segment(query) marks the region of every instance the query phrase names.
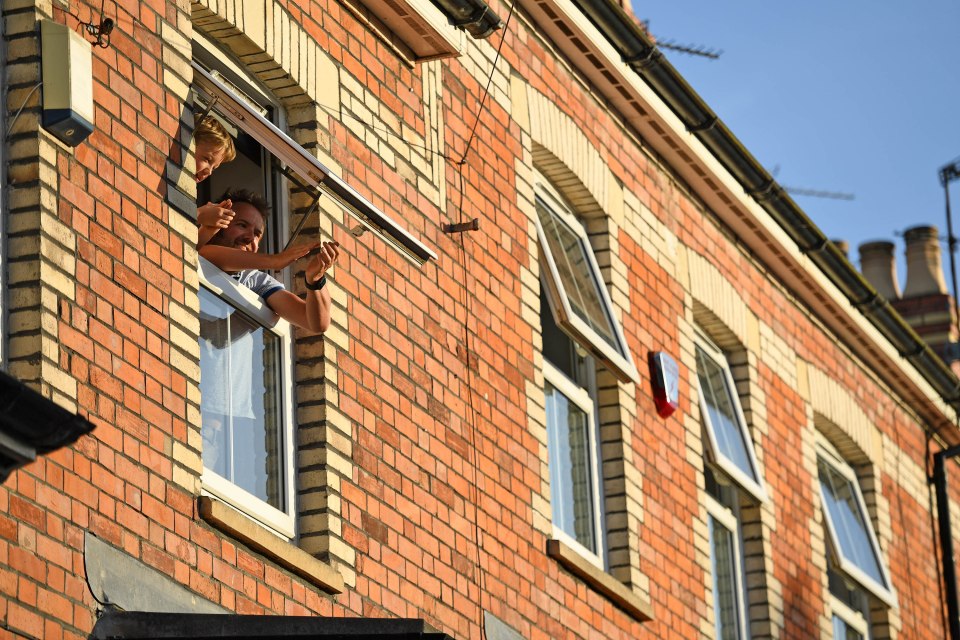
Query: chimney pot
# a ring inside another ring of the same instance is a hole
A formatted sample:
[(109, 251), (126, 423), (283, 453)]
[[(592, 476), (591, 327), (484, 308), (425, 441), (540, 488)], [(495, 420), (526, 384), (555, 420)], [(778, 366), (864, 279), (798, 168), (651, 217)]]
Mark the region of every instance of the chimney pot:
[(891, 301), (899, 299), (901, 295), (899, 288), (894, 257), (894, 243), (886, 241), (875, 241), (859, 244), (859, 252), (862, 272), (864, 276), (877, 290), (885, 298)]
[(944, 279), (941, 260), (941, 252), (937, 228), (933, 226), (918, 226), (905, 230), (904, 235), (906, 244), (907, 276), (903, 297), (910, 298), (935, 294), (945, 294), (947, 290)]

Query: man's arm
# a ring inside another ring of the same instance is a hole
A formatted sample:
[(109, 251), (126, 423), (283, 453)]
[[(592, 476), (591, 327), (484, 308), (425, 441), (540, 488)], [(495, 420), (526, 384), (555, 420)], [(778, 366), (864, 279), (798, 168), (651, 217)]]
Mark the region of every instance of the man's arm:
[(313, 333), (324, 333), (329, 326), (331, 318), (330, 314), (331, 298), (327, 286), (318, 291), (307, 291), (306, 299), (302, 298), (287, 290), (278, 291), (267, 298), (266, 303), (275, 313), (292, 324)]
[[(316, 333), (324, 333), (331, 323), (331, 297), (327, 285), (317, 290), (308, 289), (304, 299), (286, 290), (278, 291), (267, 298), (266, 303), (275, 313), (289, 322), (306, 330)], [(335, 263), (339, 254), (337, 242), (328, 242), (323, 244), (319, 252), (308, 265), (305, 271), (307, 282), (316, 284)]]
[(308, 253), (319, 245), (319, 243), (307, 243), (291, 247), (280, 253), (275, 254), (257, 253), (229, 247), (207, 244), (200, 248), (199, 254), (224, 271), (233, 272), (249, 269), (270, 270), (280, 270), (291, 264)]

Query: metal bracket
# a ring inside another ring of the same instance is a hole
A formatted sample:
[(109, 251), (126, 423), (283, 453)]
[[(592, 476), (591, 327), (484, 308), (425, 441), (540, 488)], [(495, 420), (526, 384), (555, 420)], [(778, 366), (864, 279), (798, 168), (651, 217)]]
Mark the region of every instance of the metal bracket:
[(442, 231), (447, 234), (456, 233), (460, 233), (468, 231), (474, 231), (479, 230), (479, 219), (475, 217), (472, 221), (453, 224), (446, 224), (442, 226)]

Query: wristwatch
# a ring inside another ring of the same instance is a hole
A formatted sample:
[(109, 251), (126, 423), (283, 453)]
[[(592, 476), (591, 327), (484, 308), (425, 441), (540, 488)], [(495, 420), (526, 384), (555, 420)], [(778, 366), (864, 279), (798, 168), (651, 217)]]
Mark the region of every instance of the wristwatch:
[(326, 284), (326, 275), (321, 276), (321, 278), (314, 282), (310, 282), (307, 278), (305, 273), (304, 277), (305, 279), (305, 284), (306, 288), (311, 290), (318, 291), (322, 289)]

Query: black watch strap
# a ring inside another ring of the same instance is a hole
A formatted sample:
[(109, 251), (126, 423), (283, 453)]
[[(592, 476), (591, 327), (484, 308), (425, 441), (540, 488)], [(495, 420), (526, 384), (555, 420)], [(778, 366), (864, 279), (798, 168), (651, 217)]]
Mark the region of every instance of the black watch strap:
[(326, 275), (321, 276), (321, 278), (314, 282), (310, 282), (305, 276), (305, 284), (306, 288), (311, 290), (318, 291), (322, 289), (326, 284)]

